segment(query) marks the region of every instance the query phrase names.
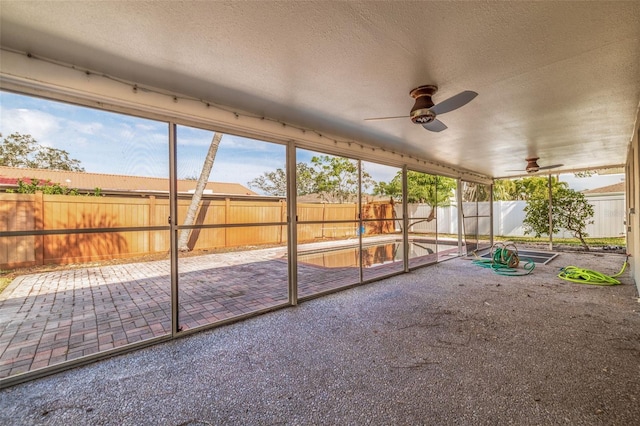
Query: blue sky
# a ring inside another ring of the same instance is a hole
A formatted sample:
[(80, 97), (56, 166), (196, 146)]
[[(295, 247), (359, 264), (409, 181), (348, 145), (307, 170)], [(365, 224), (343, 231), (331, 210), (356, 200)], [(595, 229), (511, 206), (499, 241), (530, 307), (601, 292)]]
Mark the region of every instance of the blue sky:
[[(31, 134), (40, 144), (68, 151), (71, 157), (79, 160), (87, 172), (158, 177), (168, 177), (168, 124), (161, 122), (0, 91), (0, 133), (5, 137), (12, 133)], [(218, 150), (210, 180), (222, 182), (236, 182), (244, 185), (264, 173), (285, 167), (286, 146), (232, 135), (224, 135)], [(198, 177), (214, 132), (185, 126), (178, 126), (177, 133), (178, 148), (177, 165), (179, 178)], [(398, 169), (367, 162), (366, 169), (377, 180), (391, 180)], [(308, 162), (314, 152), (298, 150), (298, 161)]]
[[(71, 157), (79, 160), (87, 172), (168, 178), (168, 124), (156, 121), (4, 92), (0, 92), (0, 131), (4, 138), (12, 133), (31, 134), (40, 144), (68, 151)], [(285, 146), (261, 142), (237, 136), (224, 135), (217, 153), (215, 165), (210, 180), (245, 184), (265, 171), (285, 168)], [(178, 143), (178, 174), (180, 178), (198, 176), (214, 132), (178, 125), (177, 137)]]
[(561, 174), (559, 180), (562, 181), (567, 182), (570, 188), (580, 191), (588, 189), (593, 189), (619, 183), (624, 181), (624, 174), (601, 175), (597, 175), (587, 178), (579, 178), (574, 176), (574, 174)]
[[(79, 160), (87, 172), (168, 178), (168, 124), (156, 121), (0, 91), (0, 133), (5, 137), (12, 133), (31, 134), (40, 144), (68, 151), (72, 158)], [(285, 146), (232, 135), (224, 135), (217, 153), (213, 171), (210, 177), (211, 181), (239, 183), (245, 185), (250, 181), (266, 172), (285, 167)], [(177, 165), (179, 178), (198, 177), (214, 132), (183, 126), (177, 126), (178, 156)], [(591, 178), (578, 178), (566, 173), (559, 178), (576, 190), (591, 189), (619, 182), (623, 179), (623, 175), (596, 176)], [(399, 169), (372, 163), (364, 163), (365, 170), (377, 181), (390, 181)], [(314, 153), (298, 149), (298, 161), (308, 162)]]

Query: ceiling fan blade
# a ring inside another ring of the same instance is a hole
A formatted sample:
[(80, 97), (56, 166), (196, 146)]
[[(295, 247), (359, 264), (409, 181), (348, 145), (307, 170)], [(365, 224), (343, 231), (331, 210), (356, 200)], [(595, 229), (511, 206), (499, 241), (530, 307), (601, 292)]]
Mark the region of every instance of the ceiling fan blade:
[(472, 91), (464, 91), (445, 100), (441, 102), (430, 108), (436, 115), (446, 113), (461, 107), (465, 105), (475, 98), (479, 94)]
[(387, 120), (392, 119), (409, 118), (408, 114), (403, 116), (397, 116), (383, 117), (369, 118), (365, 118), (364, 121), (370, 121)]
[(448, 128), (444, 123), (436, 119), (434, 119), (434, 120), (428, 123), (423, 124), (423, 127), (427, 130), (434, 132), (440, 132)]
[(555, 168), (563, 166), (565, 164), (556, 164), (554, 165), (539, 167), (538, 170), (546, 170)]

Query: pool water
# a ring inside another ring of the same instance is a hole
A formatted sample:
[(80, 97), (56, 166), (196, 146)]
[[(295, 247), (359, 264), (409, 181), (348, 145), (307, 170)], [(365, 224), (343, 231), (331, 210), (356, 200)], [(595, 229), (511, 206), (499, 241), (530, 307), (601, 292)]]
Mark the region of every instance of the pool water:
[[(350, 246), (307, 253), (301, 252), (298, 256), (298, 262), (310, 265), (332, 268), (359, 267), (360, 263), (360, 249), (356, 246)], [(364, 268), (372, 268), (390, 263), (403, 261), (403, 245), (401, 241), (393, 241), (376, 244), (365, 245), (362, 250), (362, 264)], [(429, 241), (413, 240), (409, 244), (409, 258), (412, 258), (435, 255), (438, 246), (433, 240)]]

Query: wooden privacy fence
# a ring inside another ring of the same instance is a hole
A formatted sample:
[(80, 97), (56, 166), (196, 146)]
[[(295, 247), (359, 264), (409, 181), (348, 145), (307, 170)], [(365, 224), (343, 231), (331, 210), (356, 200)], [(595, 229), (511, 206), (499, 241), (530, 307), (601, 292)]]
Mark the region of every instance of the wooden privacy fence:
[[(168, 229), (169, 201), (167, 197), (145, 196), (114, 196), (100, 197), (1, 193), (0, 198), (0, 233), (20, 231), (18, 236), (0, 236), (0, 268), (6, 269), (46, 264), (68, 264), (168, 252), (170, 245), (170, 237)], [(283, 244), (287, 243), (287, 204), (282, 200), (236, 199), (204, 196), (200, 205), (195, 224), (205, 226), (191, 230), (189, 247), (195, 250), (216, 249), (230, 247)], [(302, 242), (328, 238), (346, 238), (357, 234), (357, 204), (330, 204), (300, 203), (298, 207), (298, 221), (329, 223), (298, 224), (298, 241)], [(363, 206), (363, 218), (390, 219), (393, 214), (392, 205), (383, 203), (372, 203)], [(364, 231), (370, 234), (393, 232), (393, 220), (366, 222)], [(191, 199), (185, 198), (178, 201), (178, 224), (183, 221)], [(352, 221), (348, 223), (331, 223), (331, 221)], [(139, 228), (130, 230), (124, 228)]]

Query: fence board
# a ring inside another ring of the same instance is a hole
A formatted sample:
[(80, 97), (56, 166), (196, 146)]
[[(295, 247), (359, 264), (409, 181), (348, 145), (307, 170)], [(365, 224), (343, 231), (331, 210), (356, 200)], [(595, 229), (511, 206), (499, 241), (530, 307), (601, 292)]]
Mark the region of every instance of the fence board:
[[(28, 231), (38, 229), (39, 225), (36, 221), (35, 213), (39, 207), (37, 196), (30, 194), (3, 194), (0, 204), (0, 231), (7, 231), (11, 230), (20, 231)], [(32, 236), (26, 237), (4, 237), (0, 238), (0, 267), (5, 267), (2, 265), (9, 264), (23, 266), (28, 266), (32, 264), (36, 261), (36, 250), (38, 237)]]
[[(97, 228), (165, 226), (169, 215), (169, 199), (165, 197), (146, 196), (134, 197), (99, 197), (1, 193), (0, 198), (0, 231), (24, 231)], [(0, 237), (0, 269), (51, 263), (81, 262), (169, 251), (169, 231), (138, 231), (36, 236)], [(215, 199), (206, 197), (202, 200), (195, 225), (255, 224), (280, 222), (286, 219), (286, 203), (280, 201)], [(297, 207), (298, 221), (323, 222), (315, 224), (298, 224), (298, 241), (304, 242), (330, 238), (343, 238), (357, 235), (357, 204), (344, 204), (300, 203)], [(234, 246), (269, 244), (281, 244), (287, 241), (286, 226), (235, 227), (193, 230), (190, 240), (194, 249), (213, 249)], [(594, 224), (588, 226), (587, 231), (591, 237), (600, 237), (624, 235), (624, 197), (603, 197), (587, 199), (594, 207)], [(524, 201), (507, 202), (497, 201), (494, 205), (494, 231), (496, 235), (515, 236), (523, 235)], [(457, 234), (457, 207), (453, 206), (437, 208), (437, 221), (415, 223), (411, 229), (416, 232), (435, 232)], [(402, 206), (383, 203), (363, 204), (363, 218), (392, 219), (394, 207), (399, 218)], [(367, 226), (366, 233), (392, 232), (401, 225), (399, 221), (386, 220)], [(428, 205), (409, 204), (409, 221), (427, 218), (432, 210)], [(185, 198), (178, 201), (178, 218), (184, 219), (191, 200)], [(484, 214), (489, 212), (489, 202), (478, 203), (477, 212)], [(481, 233), (488, 231), (489, 219), (481, 218)]]
[[(624, 236), (625, 203), (623, 194), (618, 196), (600, 197), (586, 197), (588, 203), (590, 203), (594, 208), (593, 224), (587, 224), (586, 231), (590, 237), (600, 238)], [(526, 206), (526, 201), (496, 201), (494, 204), (494, 232), (496, 235), (509, 236), (525, 236), (523, 222), (526, 216), (524, 209)], [(569, 238), (572, 236), (567, 232), (561, 232), (553, 236), (560, 238)]]

